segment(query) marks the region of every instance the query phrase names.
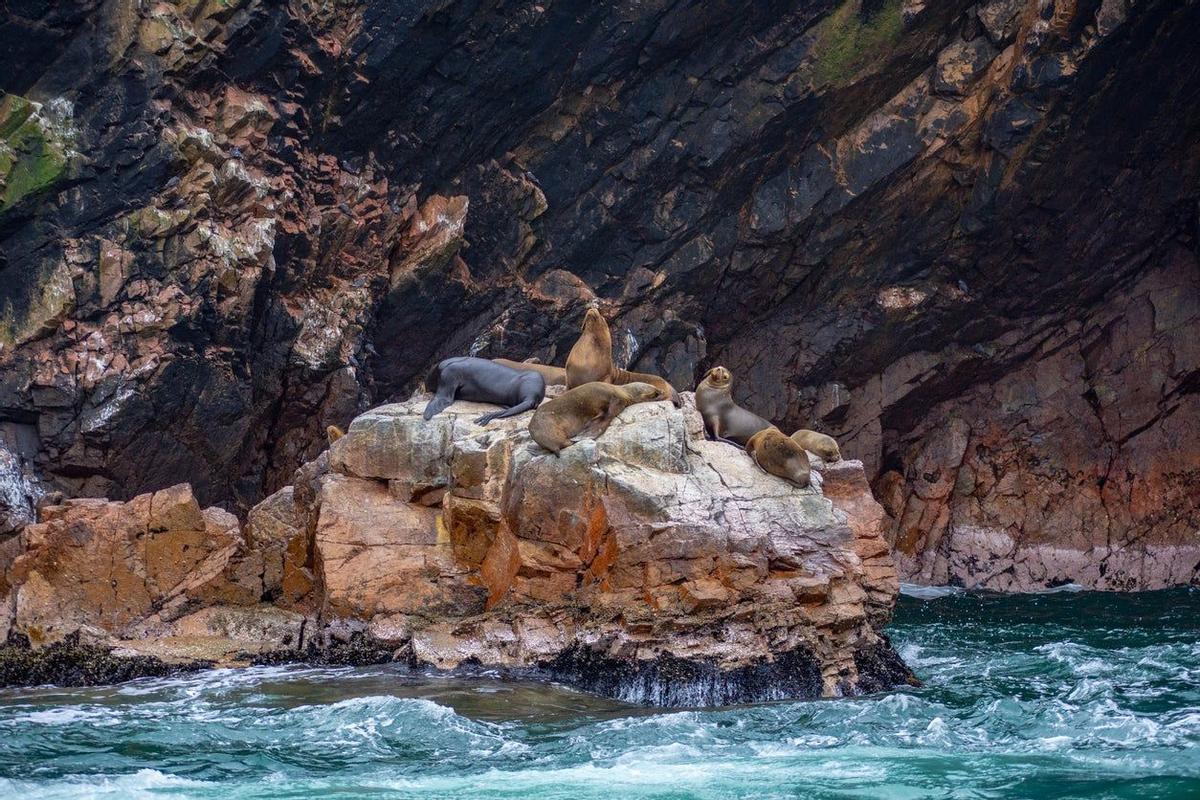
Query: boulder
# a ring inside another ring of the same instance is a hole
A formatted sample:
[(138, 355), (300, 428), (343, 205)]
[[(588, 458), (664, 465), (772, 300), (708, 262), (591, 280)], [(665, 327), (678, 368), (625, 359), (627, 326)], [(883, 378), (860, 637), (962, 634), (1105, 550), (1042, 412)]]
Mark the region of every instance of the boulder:
[(762, 471), (737, 447), (706, 440), (692, 394), (684, 394), (682, 409), (661, 401), (630, 406), (596, 439), (581, 439), (557, 456), (541, 449), (528, 434), (529, 413), (481, 427), (472, 422), (486, 407), (461, 401), (428, 422), (421, 417), (428, 395), (374, 409), (356, 418), (328, 451), (296, 472), (295, 481), (251, 509), (243, 533), (235, 516), (216, 508), (201, 509), (189, 485), (176, 485), (123, 502), (84, 498), (46, 507), (3, 554), (4, 633), (54, 657), (7, 653), (12, 664), (59, 663), (61, 653), (106, 654), (102, 674), (307, 658), (353, 662), (402, 659), (415, 666), (448, 669), (479, 666), (556, 679), (631, 702), (664, 705), (705, 705), (872, 692), (912, 678), (879, 630), (889, 618), (899, 587), (884, 536), (886, 516), (871, 495), (860, 461), (814, 462), (814, 484), (802, 490)]
[(428, 394), (359, 415), (330, 450), (328, 470), (299, 513), (317, 519), (312, 542), (314, 580), (322, 589), (321, 622), (329, 630), (354, 630), (409, 654), (416, 663), (446, 669), (469, 664), (543, 672), (628, 701), (672, 705), (850, 694), (903, 681), (909, 675), (878, 631), (889, 615), (899, 587), (883, 535), (885, 515), (872, 497), (860, 462), (814, 463), (826, 479), (802, 490), (759, 470), (741, 449), (706, 439), (690, 393), (679, 410), (664, 402), (638, 404), (624, 411), (600, 438), (580, 440), (556, 457), (534, 443), (526, 430), (530, 413), (480, 427), (472, 422), (486, 407), (461, 401), (428, 422), (421, 416)]
[[(264, 595), (264, 573), (279, 576), (280, 568), (264, 569), (264, 554), (279, 551), (250, 549), (241, 533), (236, 516), (217, 508), (201, 509), (189, 485), (182, 484), (120, 502), (97, 499), (76, 499), (41, 509), (40, 521), (23, 528), (17, 554), (7, 566), (3, 582), (9, 590), (4, 635), (23, 638), (35, 649), (80, 636), (94, 644), (114, 645), (127, 640), (135, 647), (155, 639), (161, 654), (170, 649), (162, 642), (178, 635), (199, 636), (195, 612), (219, 616), (218, 609), (257, 605)], [(259, 646), (270, 637), (245, 635), (241, 644), (214, 648), (228, 652)], [(208, 638), (230, 638), (213, 627)]]

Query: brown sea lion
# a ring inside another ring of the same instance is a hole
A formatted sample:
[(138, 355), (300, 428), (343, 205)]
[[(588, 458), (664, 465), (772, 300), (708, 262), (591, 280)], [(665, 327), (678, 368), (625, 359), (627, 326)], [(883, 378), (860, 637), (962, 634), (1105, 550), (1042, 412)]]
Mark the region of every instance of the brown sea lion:
[(778, 428), (771, 426), (752, 435), (744, 448), (758, 466), (766, 472), (782, 478), (800, 487), (807, 487), (810, 482), (810, 467), (809, 460), (804, 448), (782, 433)]
[(732, 376), (724, 366), (716, 366), (709, 370), (695, 390), (696, 405), (704, 421), (706, 432), (714, 439), (744, 447), (753, 435), (772, 426), (770, 422), (736, 404), (731, 395)]
[(636, 382), (647, 383), (657, 388), (660, 393), (659, 399), (669, 399), (677, 408), (682, 404), (677, 391), (664, 379), (655, 375), (628, 371), (615, 367), (612, 357), (612, 341), (610, 329), (604, 318), (596, 308), (589, 308), (585, 315), (580, 336), (568, 355), (566, 366), (567, 387), (572, 388), (596, 381), (619, 385), (625, 385)]
[(835, 439), (827, 435), (805, 429), (801, 429), (793, 433), (790, 438), (806, 450), (820, 457), (826, 463), (838, 462), (842, 459), (839, 447)]
[(529, 424), (529, 430), (534, 440), (544, 448), (556, 454), (572, 443), (572, 439), (579, 436), (595, 438), (601, 435), (609, 425), (625, 408), (636, 403), (661, 400), (658, 388), (649, 384), (637, 382), (619, 386), (601, 382), (590, 382), (568, 390), (558, 397), (547, 401), (537, 408)]
[(502, 358), (495, 358), (491, 361), (514, 369), (537, 372), (542, 375), (546, 385), (566, 385), (567, 381), (565, 368), (546, 365), (529, 360), (520, 362)]
[(345, 432), (337, 426), (333, 425), (329, 425), (326, 429), (327, 439), (329, 444), (333, 444), (336, 441), (344, 436)]

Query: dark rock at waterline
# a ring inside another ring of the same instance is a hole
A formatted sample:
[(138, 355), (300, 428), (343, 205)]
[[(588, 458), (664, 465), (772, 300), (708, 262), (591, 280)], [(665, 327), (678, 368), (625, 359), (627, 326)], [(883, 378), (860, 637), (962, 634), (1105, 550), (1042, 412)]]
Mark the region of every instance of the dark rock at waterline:
[(921, 680), (912, 672), (892, 646), (887, 636), (881, 636), (881, 641), (867, 645), (855, 652), (854, 658), (857, 670), (863, 678), (857, 688), (861, 693), (871, 693), (889, 690), (902, 685), (921, 686)]
[(813, 699), (822, 695), (822, 671), (820, 662), (809, 653), (799, 649), (780, 654), (771, 661), (760, 660), (755, 663), (724, 670), (710, 661), (685, 659), (669, 656), (646, 660), (617, 659), (583, 647), (576, 647), (565, 652), (544, 666), (549, 675), (565, 684), (607, 697), (636, 705), (666, 707), (706, 707), (789, 699)]
[(164, 676), (209, 667), (211, 663), (202, 661), (179, 664), (167, 663), (155, 657), (117, 654), (109, 647), (83, 643), (78, 634), (44, 648), (34, 649), (19, 637), (14, 637), (6, 644), (0, 646), (0, 687), (34, 686), (51, 684), (61, 686), (87, 686), (119, 683), (141, 677)]

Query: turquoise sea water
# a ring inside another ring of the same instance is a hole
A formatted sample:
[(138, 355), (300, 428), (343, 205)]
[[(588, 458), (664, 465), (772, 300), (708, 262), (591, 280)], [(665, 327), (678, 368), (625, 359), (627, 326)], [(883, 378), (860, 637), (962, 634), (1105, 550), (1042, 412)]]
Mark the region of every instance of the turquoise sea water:
[(930, 599), (902, 597), (890, 634), (926, 686), (863, 698), (675, 712), (634, 709), (559, 688), (488, 680), (409, 679), (388, 668), (273, 668), (209, 672), (173, 679), (150, 679), (107, 688), (0, 691), (0, 798), (157, 797), (244, 798), (888, 798), (1200, 798), (1200, 590), (1124, 596), (1069, 592), (1019, 597), (955, 593)]

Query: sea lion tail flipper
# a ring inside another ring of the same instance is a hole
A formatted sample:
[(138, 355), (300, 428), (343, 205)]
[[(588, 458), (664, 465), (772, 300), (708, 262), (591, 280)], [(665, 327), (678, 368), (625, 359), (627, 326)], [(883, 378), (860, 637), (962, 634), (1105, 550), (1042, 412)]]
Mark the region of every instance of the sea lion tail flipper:
[(515, 416), (533, 408), (537, 401), (532, 398), (529, 398), (509, 408), (481, 416), (475, 422), (479, 425), (485, 425), (496, 419), (501, 419)]

